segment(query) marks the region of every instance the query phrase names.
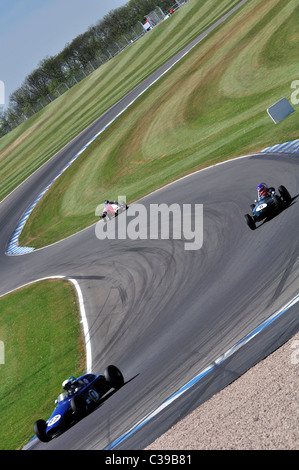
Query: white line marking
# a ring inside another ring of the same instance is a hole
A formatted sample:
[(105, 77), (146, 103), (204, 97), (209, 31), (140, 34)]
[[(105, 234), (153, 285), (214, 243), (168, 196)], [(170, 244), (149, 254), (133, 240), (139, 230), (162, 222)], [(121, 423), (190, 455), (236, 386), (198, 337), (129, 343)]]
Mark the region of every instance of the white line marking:
[(86, 367), (87, 373), (90, 373), (92, 369), (92, 363), (91, 344), (89, 331), (84, 302), (82, 292), (80, 287), (78, 283), (75, 279), (67, 278), (66, 279), (72, 282), (77, 292), (81, 317), (81, 320), (83, 327), (85, 344), (86, 348)]
[(89, 330), (85, 308), (84, 301), (81, 289), (77, 280), (61, 275), (51, 276), (41, 278), (22, 285), (12, 290), (0, 295), (0, 298), (15, 292), (22, 288), (27, 287), (31, 285), (40, 281), (55, 279), (62, 279), (66, 280), (70, 282), (74, 285), (78, 298), (81, 321), (83, 327), (84, 339), (86, 350), (86, 367), (87, 373), (90, 373), (92, 369), (92, 363), (91, 344)]

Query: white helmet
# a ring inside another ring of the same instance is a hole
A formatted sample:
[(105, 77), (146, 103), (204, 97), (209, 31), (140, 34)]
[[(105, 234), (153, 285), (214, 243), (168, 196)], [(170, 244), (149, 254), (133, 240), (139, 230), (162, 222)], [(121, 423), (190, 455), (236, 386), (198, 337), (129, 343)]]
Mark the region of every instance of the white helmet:
[(76, 380), (75, 377), (71, 376), (69, 378), (64, 381), (63, 380), (62, 387), (63, 389), (67, 391), (69, 391), (74, 381)]

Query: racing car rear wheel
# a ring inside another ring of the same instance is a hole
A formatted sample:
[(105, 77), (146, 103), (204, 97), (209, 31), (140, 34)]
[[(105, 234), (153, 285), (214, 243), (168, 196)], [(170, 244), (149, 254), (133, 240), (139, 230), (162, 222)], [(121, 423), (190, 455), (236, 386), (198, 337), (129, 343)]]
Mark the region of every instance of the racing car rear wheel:
[(121, 372), (117, 367), (113, 365), (109, 365), (104, 371), (104, 375), (107, 381), (112, 387), (116, 389), (120, 388), (124, 384), (124, 380), (123, 376)]
[(81, 396), (77, 395), (76, 395), (72, 397), (71, 400), (70, 404), (73, 411), (78, 418), (82, 418), (87, 414), (88, 410), (87, 405), (83, 398)]
[(121, 205), (122, 211), (126, 211), (128, 208), (127, 204), (125, 203), (127, 202), (122, 201), (120, 205)]
[(275, 195), (271, 196), (273, 197), (274, 205), (275, 203), (275, 208), (280, 209), (282, 207), (283, 203), (283, 202), (280, 198), (279, 196)]
[(254, 219), (248, 214), (246, 214), (245, 217), (247, 224), (251, 230), (254, 230), (256, 227)]
[(44, 420), (40, 419), (34, 423), (34, 431), (36, 435), (41, 442), (48, 442), (52, 439), (46, 434), (47, 423)]
[(288, 191), (285, 187), (281, 185), (278, 189), (279, 193), (282, 198), (287, 204), (291, 202), (291, 197)]

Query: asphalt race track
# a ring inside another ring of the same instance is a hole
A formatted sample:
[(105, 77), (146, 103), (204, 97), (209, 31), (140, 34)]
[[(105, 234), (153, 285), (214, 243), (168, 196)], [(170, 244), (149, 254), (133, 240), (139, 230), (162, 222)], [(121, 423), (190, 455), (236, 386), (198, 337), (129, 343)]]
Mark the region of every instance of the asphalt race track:
[[(93, 371), (100, 374), (110, 362), (116, 365), (123, 371), (127, 384), (98, 409), (60, 437), (46, 445), (35, 441), (32, 447), (52, 449), (105, 449), (118, 438), (262, 322), (296, 296), (298, 289), (299, 158), (294, 155), (261, 154), (228, 162), (191, 175), (154, 193), (141, 201), (148, 209), (150, 204), (158, 203), (203, 204), (203, 244), (200, 250), (184, 250), (184, 240), (99, 240), (95, 235), (95, 225), (59, 243), (23, 256), (9, 257), (4, 254), (3, 224), (1, 224), (1, 294), (27, 282), (47, 276), (63, 275), (76, 279), (82, 289), (91, 337)], [(122, 443), (122, 448), (141, 449), (160, 433), (228, 382), (287, 340), (298, 330), (298, 309), (295, 305), (280, 321), (277, 329), (272, 326), (266, 340), (258, 336), (247, 355), (243, 350), (238, 353), (237, 364), (222, 368), (207, 378), (208, 382), (197, 386), (172, 405), (171, 413), (159, 423), (159, 415), (154, 419), (152, 435), (148, 433), (145, 426), (141, 431)], [(289, 207), (253, 232), (247, 227), (244, 216), (255, 195), (255, 187), (261, 179), (276, 187), (283, 183), (295, 199)], [(0, 205), (2, 221), (9, 198)]]
[[(117, 444), (117, 440), (223, 354), (298, 295), (299, 156), (294, 154), (260, 154), (229, 161), (193, 174), (161, 189), (139, 201), (149, 211), (150, 204), (203, 204), (203, 244), (199, 250), (184, 250), (185, 240), (175, 238), (151, 240), (98, 240), (94, 225), (58, 243), (22, 256), (7, 256), (4, 251), (18, 221), (32, 200), (101, 126), (119, 112), (121, 102), (96, 123), (43, 166), (0, 203), (0, 296), (30, 282), (49, 276), (64, 276), (77, 280), (82, 292), (91, 341), (92, 371), (100, 374), (108, 364), (115, 364), (122, 370), (126, 383), (99, 408), (57, 439), (46, 445), (35, 439), (28, 447), (34, 449), (105, 449), (111, 447), (121, 449), (142, 449), (173, 424), (294, 335), (299, 326), (297, 303), (235, 353), (139, 429)], [(255, 188), (262, 180), (276, 188), (281, 184), (285, 185), (293, 198), (291, 205), (275, 217), (252, 232), (247, 226), (244, 217), (256, 195)], [(116, 225), (124, 223), (125, 214), (121, 214)]]

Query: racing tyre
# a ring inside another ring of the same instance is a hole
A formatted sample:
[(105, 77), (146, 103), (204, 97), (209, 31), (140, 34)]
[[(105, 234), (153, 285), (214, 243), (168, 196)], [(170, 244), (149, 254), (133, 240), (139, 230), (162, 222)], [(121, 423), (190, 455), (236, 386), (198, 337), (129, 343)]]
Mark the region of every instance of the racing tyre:
[(277, 195), (273, 195), (273, 199), (275, 204), (276, 209), (280, 209), (282, 206), (282, 202), (281, 200)]
[(88, 412), (87, 405), (84, 400), (83, 398), (78, 395), (73, 396), (70, 403), (73, 411), (78, 418), (83, 418), (87, 413)]
[(124, 380), (123, 376), (121, 372), (117, 367), (113, 365), (110, 365), (105, 369), (104, 374), (106, 380), (113, 388), (118, 389), (124, 385)]
[(287, 189), (283, 186), (279, 186), (278, 190), (280, 195), (284, 201), (288, 204), (291, 202), (291, 197)]
[(34, 426), (34, 431), (36, 435), (41, 442), (49, 442), (51, 439), (46, 433), (47, 424), (46, 423), (44, 420), (40, 419), (35, 422), (33, 428)]
[(256, 227), (254, 219), (248, 214), (245, 215), (245, 219), (247, 223), (247, 224), (251, 230), (254, 230)]

